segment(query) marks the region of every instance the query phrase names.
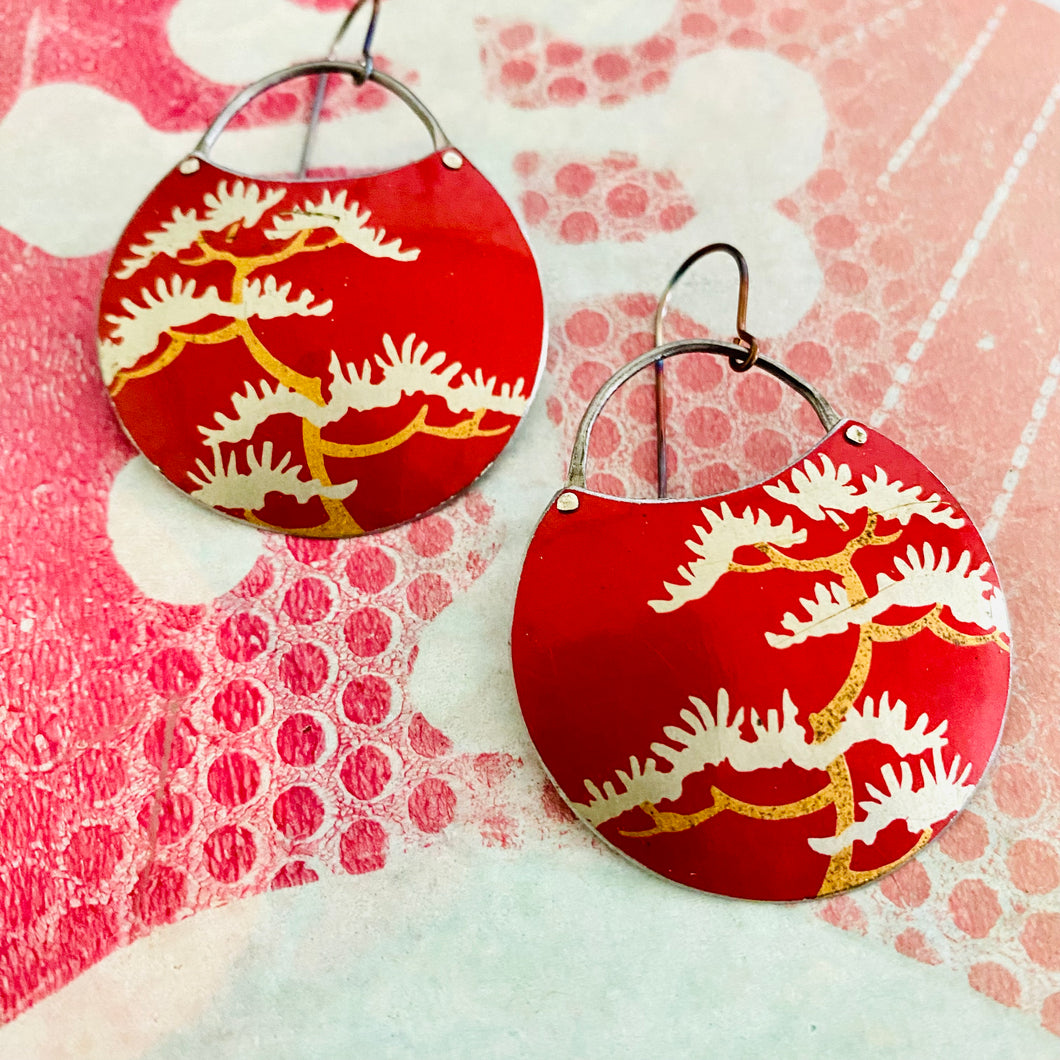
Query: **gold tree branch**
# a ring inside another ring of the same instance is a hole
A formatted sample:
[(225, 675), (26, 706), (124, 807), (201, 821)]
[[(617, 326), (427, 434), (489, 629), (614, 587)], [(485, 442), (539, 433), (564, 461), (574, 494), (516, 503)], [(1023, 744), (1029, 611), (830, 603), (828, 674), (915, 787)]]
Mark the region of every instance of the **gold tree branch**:
[(826, 877), (818, 892), (818, 896), (823, 896), (868, 882), (896, 868), (916, 855), (932, 837), (932, 831), (930, 827), (923, 830), (914, 846), (902, 856), (892, 862), (871, 870), (853, 870), (850, 866), (852, 846), (846, 847), (832, 858)]
[(510, 428), (506, 426), (500, 428), (485, 430), (479, 427), (486, 410), (478, 409), (467, 419), (448, 427), (433, 426), (425, 422), (429, 405), (424, 404), (411, 422), (390, 437), (374, 442), (362, 444), (343, 444), (320, 439), (318, 452), (326, 456), (341, 458), (359, 458), (378, 454), (397, 447), (416, 434), (422, 434), (451, 439), (464, 439), (491, 436), (507, 432)]
[(789, 819), (807, 815), (830, 805), (836, 800), (831, 780), (826, 786), (812, 795), (792, 803), (775, 805), (760, 805), (746, 802), (730, 796), (715, 786), (711, 787), (712, 804), (699, 811), (689, 814), (660, 811), (650, 802), (641, 803), (640, 807), (655, 823), (651, 829), (637, 831), (620, 830), (619, 834), (629, 837), (645, 838), (660, 834), (684, 831), (693, 828), (728, 809), (743, 816), (761, 820), (774, 820)]
[(234, 321), (228, 325), (213, 332), (202, 334), (187, 333), (171, 330), (164, 333), (170, 337), (170, 343), (155, 359), (138, 368), (121, 370), (116, 375), (109, 389), (112, 396), (116, 396), (129, 380), (147, 377), (160, 371), (174, 361), (188, 344), (198, 344), (205, 345), (222, 343), (237, 337), (240, 333), (238, 326), (242, 321)]
[(237, 320), (233, 322), (237, 329), (237, 333), (242, 337), (249, 351), (258, 363), (263, 368), (279, 382), (301, 394), (315, 404), (324, 407), (326, 403), (322, 396), (321, 383), (318, 378), (304, 375), (294, 370), (274, 356), (257, 337), (247, 320)]
[(961, 646), (979, 646), (990, 643), (996, 643), (1003, 651), (1011, 652), (1011, 647), (1004, 634), (995, 629), (992, 633), (981, 635), (975, 635), (965, 634), (952, 628), (942, 620), (939, 614), (932, 612), (928, 617), (927, 628), (941, 639), (950, 643)]
[(308, 244), (312, 229), (304, 229), (295, 234), (291, 241), (272, 254), (252, 256), (241, 256), (213, 246), (201, 234), (195, 242), (201, 254), (198, 258), (180, 259), (182, 264), (193, 267), (219, 261), (232, 265), (235, 270), (232, 287), (232, 303), (239, 304), (242, 300), (245, 280), (253, 272), (262, 267), (278, 264), (301, 253), (321, 251), (344, 242), (338, 235), (322, 243)]
[[(262, 529), (298, 536), (324, 537), (329, 538), (335, 537), (358, 536), (365, 532), (356, 522), (342, 504), (342, 502), (325, 498), (320, 498), (328, 512), (329, 518), (324, 522), (301, 530), (277, 526), (259, 518), (249, 509), (243, 509), (243, 518), (248, 522)], [(341, 511), (336, 512), (332, 509), (336, 505), (341, 507)]]
[(829, 702), (822, 710), (811, 714), (809, 720), (814, 733), (814, 743), (821, 743), (833, 735), (841, 725), (846, 713), (861, 694), (868, 679), (874, 641), (871, 624), (860, 627), (857, 647), (847, 676), (838, 690)]

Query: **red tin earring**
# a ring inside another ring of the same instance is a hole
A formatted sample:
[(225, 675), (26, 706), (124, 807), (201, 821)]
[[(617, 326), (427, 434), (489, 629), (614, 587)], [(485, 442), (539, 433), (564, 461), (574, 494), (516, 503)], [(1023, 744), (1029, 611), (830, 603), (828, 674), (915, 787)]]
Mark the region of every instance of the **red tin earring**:
[[(807, 383), (761, 356), (740, 323), (743, 344), (690, 339), (659, 346), (619, 369), (596, 393), (578, 429), (566, 485), (552, 500), (529, 545), (518, 590), (512, 636), (513, 670), (524, 719), (548, 772), (576, 813), (615, 849), (665, 877), (710, 892), (751, 899), (790, 900), (834, 893), (873, 879), (913, 856), (959, 811), (986, 769), (1000, 737), (1008, 691), (1010, 644), (1004, 600), (986, 546), (957, 500), (915, 457), (864, 424), (841, 419)], [(734, 367), (763, 369), (808, 399), (828, 433), (812, 450), (766, 481), (707, 499), (642, 501), (605, 496), (585, 488), (584, 463), (593, 424), (610, 394), (644, 367), (694, 350), (726, 356)], [(746, 269), (739, 251), (720, 243), (692, 257), (722, 249), (738, 259), (745, 298)]]
[[(518, 223), (497, 191), (450, 142), (435, 118), (407, 87), (372, 66), (369, 50), (374, 14), (361, 63), (325, 60), (300, 64), (267, 76), (237, 94), (212, 123), (192, 153), (162, 180), (134, 215), (116, 248), (100, 301), (99, 351), (101, 371), (119, 420), (131, 440), (166, 477), (195, 500), (258, 526), (298, 535), (337, 537), (381, 529), (418, 517), (468, 486), (497, 458), (526, 409), (541, 368), (545, 334), (543, 298), (536, 264)], [(236, 113), (257, 95), (292, 78), (319, 74), (315, 119), (328, 73), (376, 83), (405, 103), (425, 125), (434, 143), (431, 155), (397, 169), (358, 178), (260, 179), (223, 168), (209, 157), (215, 142)]]

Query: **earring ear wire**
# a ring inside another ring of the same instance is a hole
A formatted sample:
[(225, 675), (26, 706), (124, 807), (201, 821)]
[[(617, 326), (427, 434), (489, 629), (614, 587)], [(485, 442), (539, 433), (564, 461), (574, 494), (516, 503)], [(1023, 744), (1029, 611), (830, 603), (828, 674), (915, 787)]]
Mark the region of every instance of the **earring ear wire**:
[[(660, 297), (655, 311), (653, 328), (655, 347), (664, 345), (663, 325), (670, 298), (675, 287), (692, 266), (703, 258), (719, 252), (726, 253), (735, 260), (739, 274), (737, 317), (737, 343), (745, 343), (747, 351), (743, 356), (734, 352), (728, 355), (732, 370), (745, 372), (755, 365), (758, 354), (758, 340), (746, 330), (746, 316), (749, 286), (749, 269), (744, 255), (735, 247), (728, 243), (718, 242), (701, 247), (684, 260), (672, 275)], [(657, 437), (657, 496), (665, 499), (667, 490), (666, 432), (664, 366), (662, 358), (655, 360), (655, 398)]]
[[(310, 155), (321, 115), (327, 87), (328, 74), (324, 73), (318, 77), (297, 172), (299, 177), (304, 177), (308, 171)], [(381, 0), (371, 0), (372, 10), (362, 45), (361, 63), (363, 71), (351, 74), (355, 83), (361, 85), (372, 79), (374, 71), (372, 48), (381, 7)], [(326, 59), (335, 59), (341, 42), (358, 12), (369, 0), (356, 0), (343, 19), (326, 55)]]

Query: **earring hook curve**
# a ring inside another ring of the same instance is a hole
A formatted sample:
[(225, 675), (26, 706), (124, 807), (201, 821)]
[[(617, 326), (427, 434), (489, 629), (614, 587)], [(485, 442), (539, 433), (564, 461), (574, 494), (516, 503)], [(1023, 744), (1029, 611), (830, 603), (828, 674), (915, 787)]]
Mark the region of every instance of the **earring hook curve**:
[[(654, 344), (657, 349), (664, 344), (663, 323), (674, 287), (694, 264), (710, 254), (721, 252), (728, 254), (735, 260), (739, 274), (736, 344), (746, 343), (747, 354), (741, 358), (735, 353), (729, 353), (729, 361), (733, 371), (744, 372), (754, 366), (758, 356), (758, 340), (746, 328), (746, 315), (749, 287), (749, 271), (745, 257), (737, 248), (728, 243), (718, 242), (701, 247), (682, 262), (665, 287), (657, 305), (654, 320)], [(657, 493), (660, 498), (666, 497), (667, 479), (665, 407), (664, 364), (661, 358), (655, 361), (655, 391), (657, 438)]]
[(694, 264), (710, 254), (722, 252), (732, 257), (736, 263), (739, 274), (739, 283), (737, 317), (737, 345), (745, 342), (747, 350), (746, 357), (737, 358), (735, 354), (730, 356), (731, 367), (737, 371), (747, 371), (753, 366), (758, 354), (758, 340), (746, 328), (746, 316), (749, 288), (749, 269), (744, 255), (735, 247), (728, 243), (718, 242), (701, 247), (682, 262), (665, 287), (657, 306), (654, 321), (654, 334), (656, 347), (663, 344), (663, 323), (673, 289)]
[[(298, 170), (298, 178), (304, 178), (308, 169), (312, 145), (320, 119), (326, 91), (328, 75), (323, 74), (318, 77), (311, 111), (303, 144)], [(372, 0), (372, 9), (362, 46), (362, 57), (363, 73), (352, 76), (356, 84), (362, 85), (373, 77), (374, 63), (372, 55), (372, 46), (381, 8), (381, 0)], [(339, 45), (359, 11), (369, 0), (355, 0), (342, 21), (327, 53), (326, 58), (330, 60), (336, 58)]]

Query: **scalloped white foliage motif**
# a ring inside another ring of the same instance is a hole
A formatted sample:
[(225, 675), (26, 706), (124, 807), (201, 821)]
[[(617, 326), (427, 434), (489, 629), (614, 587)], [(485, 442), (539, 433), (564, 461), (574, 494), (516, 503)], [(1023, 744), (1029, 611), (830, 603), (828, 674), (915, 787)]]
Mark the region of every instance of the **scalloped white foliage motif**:
[(154, 295), (146, 288), (140, 288), (141, 306), (128, 297), (121, 304), (127, 315), (106, 314), (105, 320), (114, 327), (111, 338), (99, 341), (100, 369), (108, 386), (120, 371), (132, 368), (144, 357), (155, 350), (161, 338), (173, 329), (193, 324), (211, 315), (232, 319), (247, 320), (256, 316), (265, 319), (294, 315), (325, 316), (332, 310), (332, 301), (326, 300), (313, 304), (315, 295), (304, 288), (294, 300), (288, 298), (293, 284), (278, 285), (274, 276), (266, 276), (264, 280), (251, 279), (245, 284), (243, 301), (235, 303), (222, 299), (213, 285), (197, 296), (195, 279), (183, 282), (175, 273), (167, 283), (161, 276), (156, 282)]
[(897, 578), (881, 573), (877, 580), (877, 594), (871, 600), (881, 602), (878, 612), (891, 605), (918, 607), (938, 603), (947, 605), (958, 622), (975, 624), (987, 631), (997, 628), (1008, 634), (1007, 615), (1003, 603), (999, 606), (1000, 592), (985, 576), (992, 568), (986, 561), (973, 570), (971, 553), (963, 551), (951, 568), (949, 549), (942, 547), (937, 557), (931, 543), (926, 543), (920, 553), (910, 544), (905, 559), (895, 558)]
[(301, 465), (290, 466), (291, 454), (286, 452), (273, 464), (273, 443), (267, 442), (262, 445), (262, 454), (260, 458), (250, 449), (246, 455), (249, 473), (238, 471), (235, 452), (231, 454), (226, 466), (218, 450), (214, 450), (214, 467), (209, 469), (203, 461), (197, 460), (200, 475), (189, 472), (188, 476), (198, 487), (188, 494), (206, 505), (252, 511), (263, 506), (266, 496), (271, 492), (279, 492), (296, 497), (302, 504), (314, 497), (342, 500), (351, 495), (357, 485), (356, 481), (327, 486), (315, 479), (305, 480), (300, 478)]
[(988, 562), (971, 571), (971, 553), (964, 550), (951, 568), (949, 550), (943, 546), (937, 557), (930, 543), (926, 543), (920, 553), (912, 544), (907, 548), (906, 559), (895, 558), (896, 577), (880, 573), (875, 595), (852, 605), (840, 582), (817, 582), (813, 599), (799, 599), (805, 615), (787, 612), (780, 623), (787, 633), (765, 632), (769, 646), (784, 649), (813, 638), (844, 632), (847, 628), (872, 622), (890, 607), (899, 606), (921, 609), (947, 605), (957, 621), (977, 625), (986, 632), (999, 631), (1008, 634), (1007, 613), (1000, 592), (985, 576), (991, 569)]
[[(422, 393), (444, 398), (450, 411), (455, 413), (484, 409), (514, 415), (522, 415), (528, 403), (528, 395), (524, 394), (525, 380), (519, 377), (514, 384), (502, 383), (498, 389), (496, 376), (484, 379), (481, 369), (476, 369), (473, 377), (462, 371), (460, 362), (446, 363), (446, 353), (436, 352), (427, 357), (428, 344), (424, 341), (417, 344), (415, 334), (407, 335), (399, 351), (388, 333), (383, 335), (384, 353), (375, 357), (375, 361), (384, 372), (381, 386), (388, 395), (393, 394), (393, 404), (404, 394)], [(453, 380), (459, 373), (459, 382), (454, 385)]]
[(728, 568), (738, 548), (750, 545), (770, 544), (782, 548), (805, 543), (808, 531), (795, 529), (791, 517), (787, 516), (778, 523), (773, 523), (765, 512), (747, 507), (741, 515), (734, 515), (727, 503), (722, 502), (719, 513), (702, 507), (707, 526), (692, 525), (699, 541), (688, 539), (685, 544), (699, 558), (677, 569), (685, 584), (664, 582), (664, 587), (670, 594), (669, 599), (649, 600), (648, 605), (659, 613), (674, 611), (689, 602), (706, 596)]
[(836, 519), (835, 513), (851, 514), (866, 509), (877, 513), (885, 519), (895, 519), (907, 526), (914, 515), (919, 515), (933, 523), (958, 528), (966, 524), (935, 492), (925, 497), (921, 486), (906, 486), (898, 480), (890, 481), (885, 471), (876, 465), (874, 478), (863, 474), (860, 488), (854, 485), (850, 466), (844, 463), (837, 466), (826, 453), (805, 460), (800, 468), (792, 469), (790, 483), (782, 482), (765, 486), (765, 492), (782, 503), (796, 507), (806, 516), (816, 521), (829, 517)]
[(205, 212), (201, 218), (195, 210), (183, 211), (174, 206), (171, 220), (163, 223), (159, 230), (146, 233), (145, 243), (131, 246), (132, 255), (124, 259), (115, 274), (120, 279), (128, 278), (149, 264), (156, 256), (163, 254), (174, 257), (182, 251), (192, 247), (203, 233), (224, 231), (236, 223), (248, 228), (256, 226), (265, 212), (278, 204), (286, 194), (285, 189), (261, 190), (255, 183), (239, 180), (232, 184), (222, 181), (215, 192), (204, 195)]
[(371, 211), (355, 201), (347, 202), (347, 192), (343, 190), (334, 195), (325, 189), (318, 203), (307, 200), (289, 212), (275, 216), (271, 228), (265, 230), (265, 235), (272, 240), (286, 240), (305, 230), (331, 229), (345, 242), (371, 256), (405, 262), (415, 261), (421, 252), (418, 248), (403, 249), (400, 238), (386, 239), (386, 231), (381, 227), (370, 227)]
[(819, 853), (834, 855), (857, 840), (870, 845), (881, 832), (892, 823), (902, 821), (911, 832), (921, 832), (961, 809), (975, 785), (967, 782), (972, 767), (970, 762), (962, 770), (960, 756), (955, 753), (949, 767), (945, 765), (940, 749), (933, 749), (930, 763), (926, 758), (920, 762), (921, 786), (915, 790), (913, 770), (907, 761), (900, 762), (900, 774), (889, 763), (883, 767), (882, 774), (885, 791), (867, 784), (871, 798), (858, 804), (866, 815), (863, 820), (854, 822), (837, 835), (810, 839), (808, 844)]
[[(644, 803), (671, 801), (680, 796), (686, 778), (725, 761), (739, 772), (778, 768), (789, 763), (808, 770), (823, 770), (833, 760), (857, 744), (871, 739), (892, 747), (900, 756), (918, 754), (945, 746), (946, 721), (929, 730), (929, 717), (922, 713), (911, 724), (906, 703), (885, 693), (877, 703), (870, 697), (849, 712), (835, 734), (818, 743), (798, 719), (798, 710), (785, 689), (780, 710), (747, 710), (743, 707), (732, 709), (728, 690), (720, 689), (713, 712), (699, 697), (688, 697), (696, 710), (682, 709), (680, 716), (685, 725), (666, 726), (662, 732), (668, 742), (654, 742), (650, 749), (656, 758), (646, 758), (643, 763), (631, 756), (628, 770), (616, 768), (615, 777), (599, 786), (587, 778), (585, 786), (590, 798), (588, 803), (572, 805), (594, 827)], [(754, 739), (745, 739), (741, 731), (749, 717), (753, 727)], [(670, 765), (662, 772), (657, 767), (658, 758)]]
[(131, 368), (143, 357), (155, 350), (161, 337), (173, 328), (185, 326), (211, 315), (231, 316), (232, 305), (221, 298), (213, 285), (196, 296), (196, 284), (193, 279), (183, 283), (178, 275), (172, 275), (168, 285), (161, 276), (156, 282), (154, 293), (143, 287), (140, 294), (143, 305), (139, 305), (128, 298), (122, 300), (121, 304), (127, 315), (107, 314), (105, 320), (113, 326), (112, 338), (99, 341), (100, 364), (104, 382), (109, 385), (119, 371)]
[(371, 361), (366, 360), (359, 369), (352, 361), (343, 366), (333, 350), (330, 362), (331, 381), (327, 403), (319, 405), (288, 387), (261, 382), (258, 389), (248, 382), (245, 391), (232, 396), (234, 416), (215, 413), (215, 426), (200, 426), (199, 431), (210, 445), (245, 441), (252, 437), (257, 427), (273, 415), (288, 414), (299, 416), (319, 428), (340, 421), (348, 412), (395, 406), (404, 395), (422, 394), (443, 397), (452, 412), (476, 411), (480, 409), (521, 416), (528, 402), (522, 377), (514, 384), (502, 383), (498, 389), (495, 376), (485, 381), (479, 369), (473, 378), (464, 372), (454, 387), (453, 380), (462, 367), (459, 362), (446, 363), (446, 353), (439, 352), (426, 356), (427, 342), (416, 343), (414, 334), (406, 337), (399, 352), (390, 336), (383, 334), (384, 353), (373, 358), (382, 371), (382, 379), (373, 382)]
[(330, 314), (334, 303), (329, 299), (313, 304), (315, 296), (309, 289), (303, 289), (293, 301), (289, 296), (293, 286), (291, 282), (279, 285), (274, 275), (267, 275), (263, 280), (249, 279), (244, 286), (242, 303), (231, 308), (232, 315), (246, 319), (252, 317), (267, 319), (296, 315), (321, 317)]

